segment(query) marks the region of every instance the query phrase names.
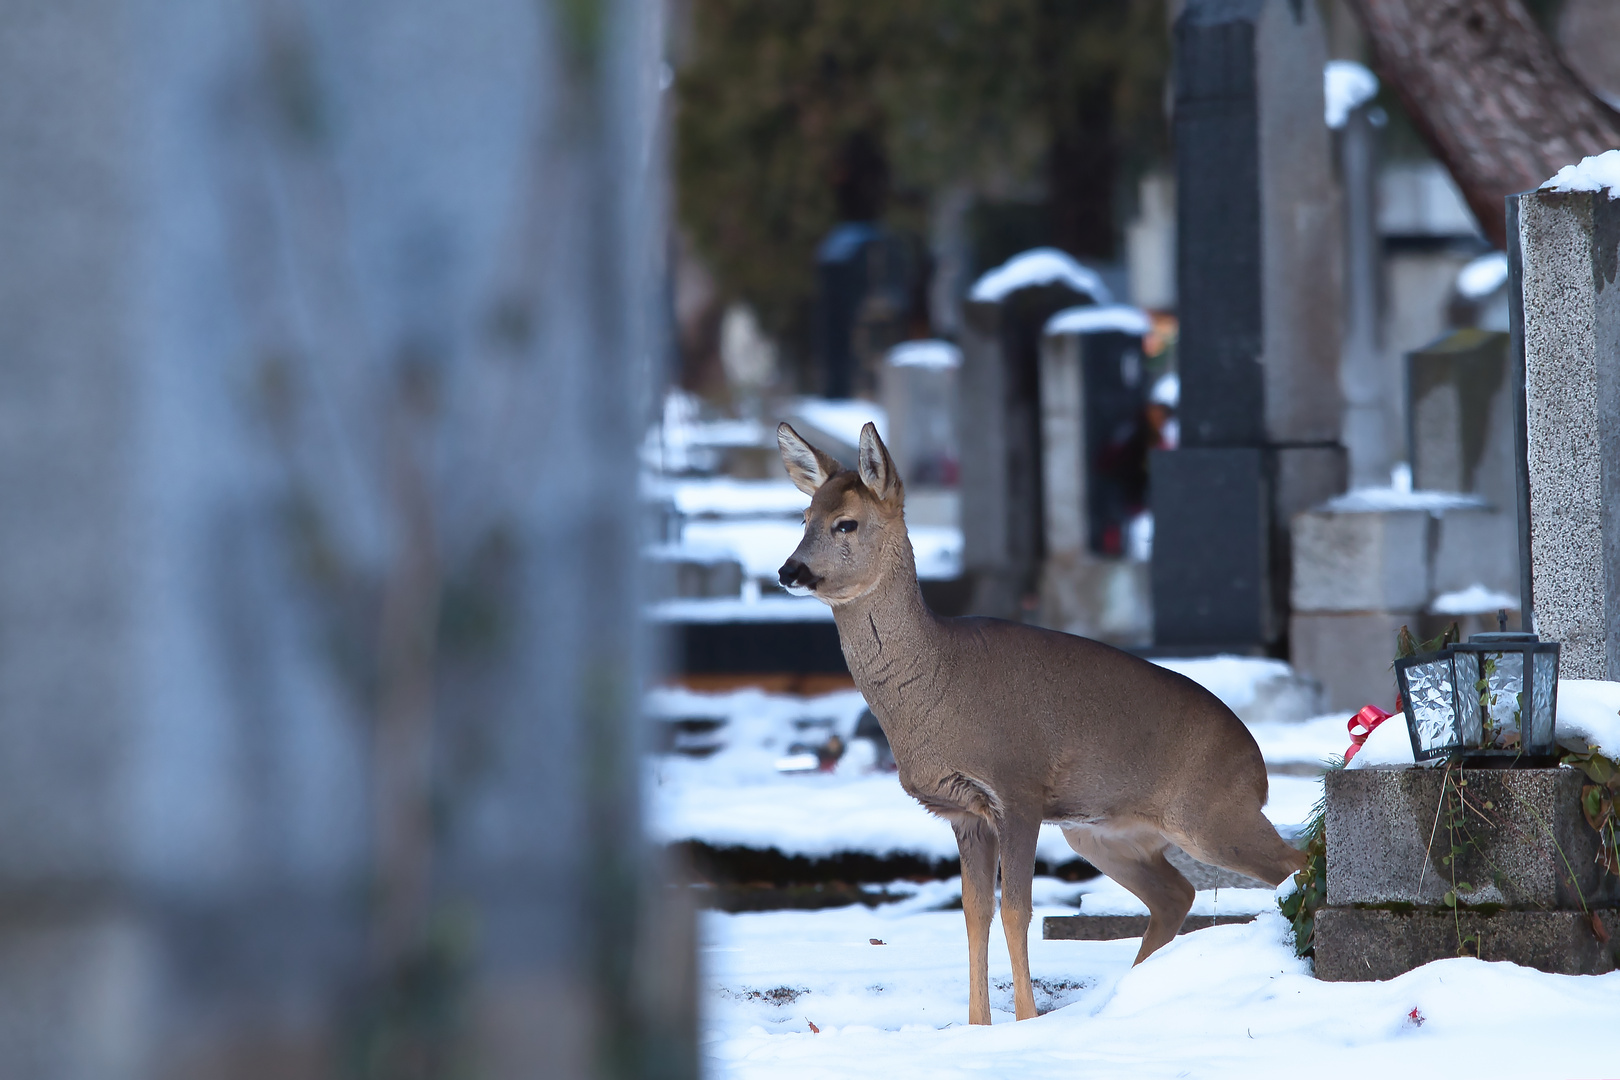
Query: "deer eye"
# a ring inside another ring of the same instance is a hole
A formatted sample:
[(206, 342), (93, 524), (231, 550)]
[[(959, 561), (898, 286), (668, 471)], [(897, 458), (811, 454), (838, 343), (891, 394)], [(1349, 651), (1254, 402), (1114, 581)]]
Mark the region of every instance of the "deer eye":
[(835, 533), (853, 533), (858, 528), (858, 522), (852, 519), (844, 519), (835, 524), (832, 531)]

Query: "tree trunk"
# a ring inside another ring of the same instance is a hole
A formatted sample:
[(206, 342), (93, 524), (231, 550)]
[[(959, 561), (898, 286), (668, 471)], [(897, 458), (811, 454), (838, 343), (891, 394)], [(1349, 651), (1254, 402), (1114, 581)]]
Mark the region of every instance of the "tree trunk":
[(1348, 0), (1371, 39), (1377, 73), (1393, 86), (1431, 149), (1452, 174), (1490, 241), (1499, 249), (1505, 246), (1504, 196), (1537, 187), (1563, 166), (1620, 146), (1620, 115), (1594, 96), (1565, 65), (1518, 0)]

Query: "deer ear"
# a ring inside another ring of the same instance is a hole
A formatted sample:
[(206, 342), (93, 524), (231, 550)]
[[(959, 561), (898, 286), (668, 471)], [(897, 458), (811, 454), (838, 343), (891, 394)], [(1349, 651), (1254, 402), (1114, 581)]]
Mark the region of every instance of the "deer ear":
[(811, 497), (833, 475), (839, 470), (839, 463), (828, 455), (812, 446), (799, 436), (789, 424), (781, 423), (777, 430), (777, 439), (784, 464), (791, 480), (798, 489)]
[(890, 501), (901, 491), (901, 481), (892, 458), (881, 440), (873, 423), (867, 422), (861, 431), (858, 453), (858, 467), (861, 480), (870, 491), (881, 500)]

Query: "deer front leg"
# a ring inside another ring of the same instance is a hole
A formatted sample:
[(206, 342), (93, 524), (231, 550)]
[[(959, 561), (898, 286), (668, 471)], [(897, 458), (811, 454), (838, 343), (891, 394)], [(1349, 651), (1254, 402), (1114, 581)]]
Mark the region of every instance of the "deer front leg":
[(1028, 953), (1028, 934), (1032, 913), (1032, 883), (1040, 821), (1037, 817), (1008, 815), (1001, 828), (1002, 893), (1001, 914), (1012, 965), (1016, 1020), (1034, 1018), (1037, 1014), (1032, 990)]
[(997, 837), (993, 829), (981, 818), (972, 817), (953, 823), (960, 853), (963, 902), (968, 941), (969, 967), (969, 1023), (987, 1025), (991, 1023), (988, 989), (988, 937), (995, 906), (995, 884), (997, 861)]

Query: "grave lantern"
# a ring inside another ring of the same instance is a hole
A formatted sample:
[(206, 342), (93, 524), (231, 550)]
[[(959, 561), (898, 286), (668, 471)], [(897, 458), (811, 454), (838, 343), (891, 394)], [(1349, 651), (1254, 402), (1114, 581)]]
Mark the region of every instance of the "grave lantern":
[(1465, 643), (1458, 643), (1438, 651), (1397, 660), (1394, 667), (1416, 761), (1425, 761), (1457, 755), (1483, 765), (1494, 759), (1504, 765), (1522, 759), (1546, 759), (1557, 753), (1554, 728), (1560, 644), (1542, 641), (1533, 633), (1504, 632), (1475, 634)]

